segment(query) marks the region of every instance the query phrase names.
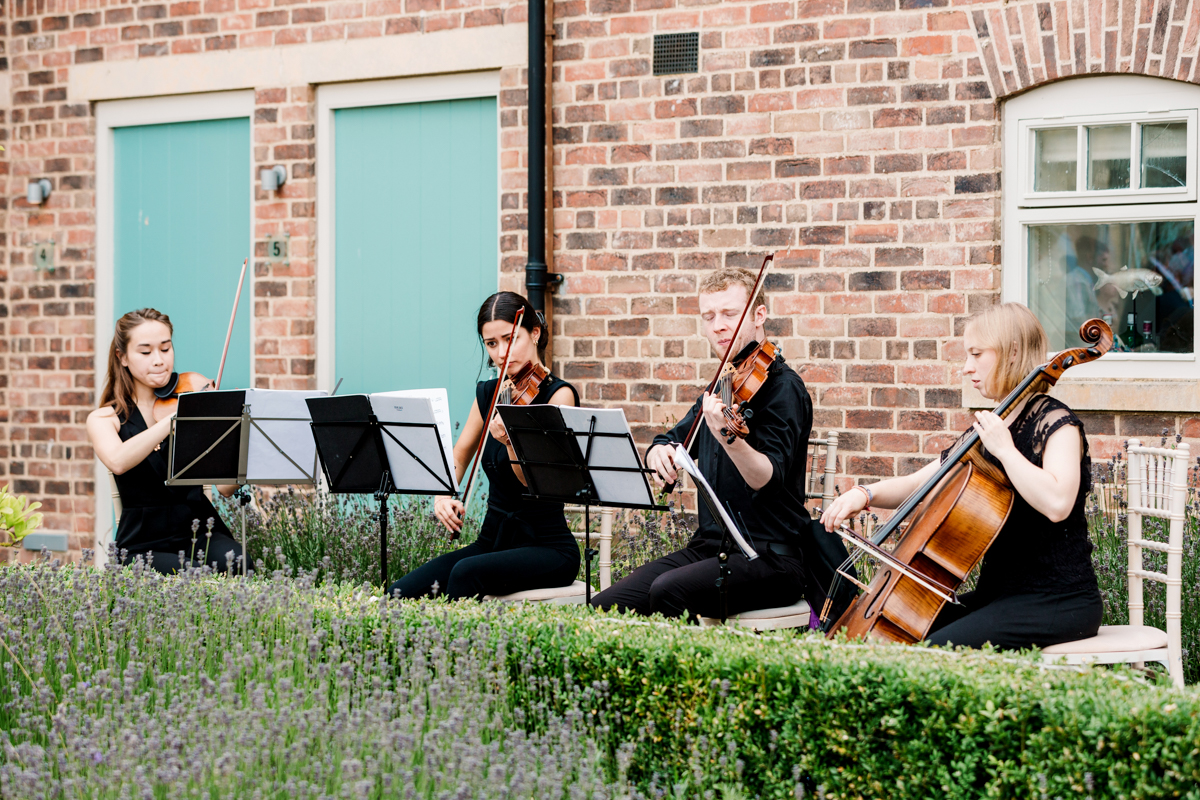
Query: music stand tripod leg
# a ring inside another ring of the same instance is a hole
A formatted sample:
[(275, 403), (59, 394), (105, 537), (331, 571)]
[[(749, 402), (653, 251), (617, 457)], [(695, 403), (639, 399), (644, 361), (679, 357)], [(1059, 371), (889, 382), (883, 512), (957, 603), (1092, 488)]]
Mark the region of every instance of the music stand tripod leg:
[(591, 546), (590, 535), (590, 505), (585, 501), (584, 510), (585, 534), (585, 548), (584, 552), (585, 564), (585, 603), (590, 607), (592, 595), (591, 576), (591, 567), (593, 558), (595, 554)]
[(379, 510), (381, 566), (381, 584), (386, 595), (388, 584), (388, 569), (387, 565), (388, 555), (387, 551), (388, 513), (387, 503), (390, 492), (390, 475), (388, 471), (384, 470), (379, 490), (375, 493), (375, 499), (380, 503)]
[(251, 500), (247, 487), (243, 485), (239, 487), (236, 494), (240, 508), (241, 524), (241, 543), (243, 550), (241, 568), (242, 576), (245, 577), (247, 570), (248, 553), (247, 542), (247, 508)]

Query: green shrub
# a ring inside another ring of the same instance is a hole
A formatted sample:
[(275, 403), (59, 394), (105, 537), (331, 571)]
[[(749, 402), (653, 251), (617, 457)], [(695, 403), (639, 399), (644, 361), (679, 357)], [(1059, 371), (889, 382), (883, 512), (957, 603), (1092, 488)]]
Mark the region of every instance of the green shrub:
[(0, 640), (0, 796), (118, 796), (392, 796), (411, 782), (418, 797), (496, 796), (514, 773), (525, 781), (513, 796), (768, 798), (1200, 797), (1200, 695), (1150, 683), (1124, 669), (1049, 668), (1028, 657), (828, 642), (814, 635), (763, 636), (597, 614), (581, 608), (382, 600), (368, 592), (278, 573), (248, 581), (189, 575), (167, 578), (132, 569), (34, 566), (0, 569)]

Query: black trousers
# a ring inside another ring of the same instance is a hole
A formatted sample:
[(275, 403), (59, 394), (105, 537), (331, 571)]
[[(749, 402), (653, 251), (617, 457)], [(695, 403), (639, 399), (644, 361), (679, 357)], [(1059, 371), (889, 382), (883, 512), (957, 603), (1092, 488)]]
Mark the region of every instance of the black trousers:
[[(598, 608), (632, 611), (645, 615), (657, 613), (670, 617), (721, 617), (720, 597), (715, 583), (719, 575), (719, 542), (694, 541), (685, 548), (644, 565), (611, 587), (593, 597), (592, 605)], [(730, 577), (727, 612), (731, 615), (745, 611), (791, 605), (803, 598), (803, 572), (801, 559), (779, 555), (761, 546), (756, 548), (760, 557), (751, 562), (740, 551), (729, 556)]]
[[(241, 574), (241, 558), (243, 554), (240, 542), (231, 537), (215, 532), (210, 539), (201, 533), (196, 539), (194, 557), (190, 540), (182, 547), (176, 548), (174, 552), (161, 552), (151, 551), (127, 553), (123, 562), (128, 565), (138, 558), (149, 558), (151, 568), (162, 574), (173, 574), (180, 571), (182, 567), (190, 562), (192, 567), (210, 566), (218, 573), (235, 572)], [(253, 568), (252, 563), (247, 563), (247, 571)], [(181, 560), (180, 549), (184, 553)], [(227, 559), (229, 553), (233, 554)]]
[(934, 622), (928, 640), (933, 645), (956, 645), (977, 648), (989, 643), (1000, 649), (1023, 649), (1035, 646), (1042, 647), (1091, 637), (1097, 633), (1103, 615), (1103, 600), (1097, 588), (1067, 593), (1036, 592), (993, 597), (981, 597), (977, 591), (960, 596), (961, 606), (945, 606)]
[(409, 573), (389, 586), (388, 594), (405, 598), (415, 598), (436, 594), (452, 599), (471, 597), (480, 599), (485, 595), (501, 595), (534, 589), (569, 586), (578, 574), (580, 559), (578, 549), (531, 546), (492, 551), (487, 543), (476, 542), (436, 558)]

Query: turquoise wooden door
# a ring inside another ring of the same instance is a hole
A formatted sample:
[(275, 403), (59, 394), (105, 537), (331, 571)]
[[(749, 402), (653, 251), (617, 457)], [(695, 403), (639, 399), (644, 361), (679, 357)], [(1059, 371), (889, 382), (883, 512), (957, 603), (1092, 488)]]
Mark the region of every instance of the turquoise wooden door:
[(478, 307), (498, 286), (498, 160), (496, 99), (481, 98), (335, 110), (335, 254), (334, 372), (345, 393), (447, 387), (454, 423), (466, 421), (483, 357), (475, 330)]
[[(248, 117), (221, 120), (114, 128), (114, 312), (117, 317), (135, 308), (152, 307), (168, 315), (173, 321), (177, 371), (199, 371), (215, 381), (243, 260), (250, 255), (251, 221), (250, 125)], [(250, 276), (242, 294), (222, 384), (224, 388), (250, 387)]]

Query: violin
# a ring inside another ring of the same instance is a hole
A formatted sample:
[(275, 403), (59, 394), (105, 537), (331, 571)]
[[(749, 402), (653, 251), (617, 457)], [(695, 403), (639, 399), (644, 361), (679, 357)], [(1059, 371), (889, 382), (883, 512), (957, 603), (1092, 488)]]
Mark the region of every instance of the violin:
[[(717, 391), (719, 382), (729, 374), (729, 370), (733, 344), (737, 341), (746, 318), (763, 284), (768, 266), (773, 260), (773, 252), (765, 257), (754, 285), (749, 294), (746, 305), (733, 332), (730, 345), (723, 355), (715, 376), (704, 392), (712, 395)], [(723, 435), (729, 436), (731, 431), (734, 437), (744, 437), (749, 435), (749, 430), (745, 423), (748, 417), (732, 410), (728, 401), (724, 413), (727, 425), (722, 430)], [(690, 451), (699, 430), (699, 425), (703, 415), (697, 411), (683, 443), (684, 449)], [(664, 486), (662, 495), (664, 498), (675, 490), (676, 483), (672, 482)], [(765, 367), (762, 371), (762, 380), (757, 382), (747, 399), (752, 396), (766, 379)], [(747, 366), (748, 357), (741, 364), (753, 373), (756, 360)], [(741, 380), (738, 385), (743, 388), (753, 385), (754, 381)], [(772, 360), (778, 352), (773, 345), (766, 344), (772, 348)], [(728, 383), (731, 388), (735, 381), (729, 377)], [(728, 398), (733, 398), (732, 387)], [(732, 444), (733, 437), (726, 442)]]
[[(732, 363), (728, 365), (717, 380), (715, 388), (725, 406), (724, 413), (727, 424), (720, 432), (727, 437), (727, 444), (732, 444), (735, 438), (746, 438), (750, 432), (746, 423), (753, 418), (753, 410), (745, 407), (767, 381), (771, 364), (781, 357), (779, 349), (768, 340), (761, 343), (752, 342), (743, 349), (736, 367)], [(736, 403), (737, 410), (732, 409)]]
[(156, 398), (153, 409), (153, 415), (156, 422), (171, 416), (176, 413), (179, 395), (185, 393), (211, 390), (216, 388), (216, 384), (200, 373), (196, 372), (173, 373), (167, 384), (154, 390)]
[[(946, 603), (958, 604), (957, 589), (986, 553), (1007, 521), (1017, 495), (1003, 472), (984, 458), (979, 433), (973, 430), (961, 439), (930, 479), (898, 507), (890, 519), (869, 540), (839, 528), (838, 533), (857, 549), (879, 561), (879, 567), (869, 585), (864, 585), (839, 568), (834, 587), (843, 576), (863, 590), (827, 632), (830, 637), (844, 629), (850, 638), (869, 638), (913, 644), (926, 638), (934, 621)], [(1061, 351), (1049, 362), (1034, 368), (993, 411), (1002, 418), (1009, 416), (1029, 396), (1040, 377), (1053, 386), (1067, 368), (1098, 359), (1113, 346), (1111, 327), (1098, 319), (1090, 319), (1080, 327), (1080, 337), (1090, 346)], [(880, 546), (894, 533), (898, 536), (890, 552)], [(827, 601), (820, 618), (824, 624), (831, 604)]]
[(529, 405), (536, 399), (549, 375), (549, 371), (543, 365), (531, 361), (523, 367), (505, 383), (501, 391), (499, 403), (507, 405)]

